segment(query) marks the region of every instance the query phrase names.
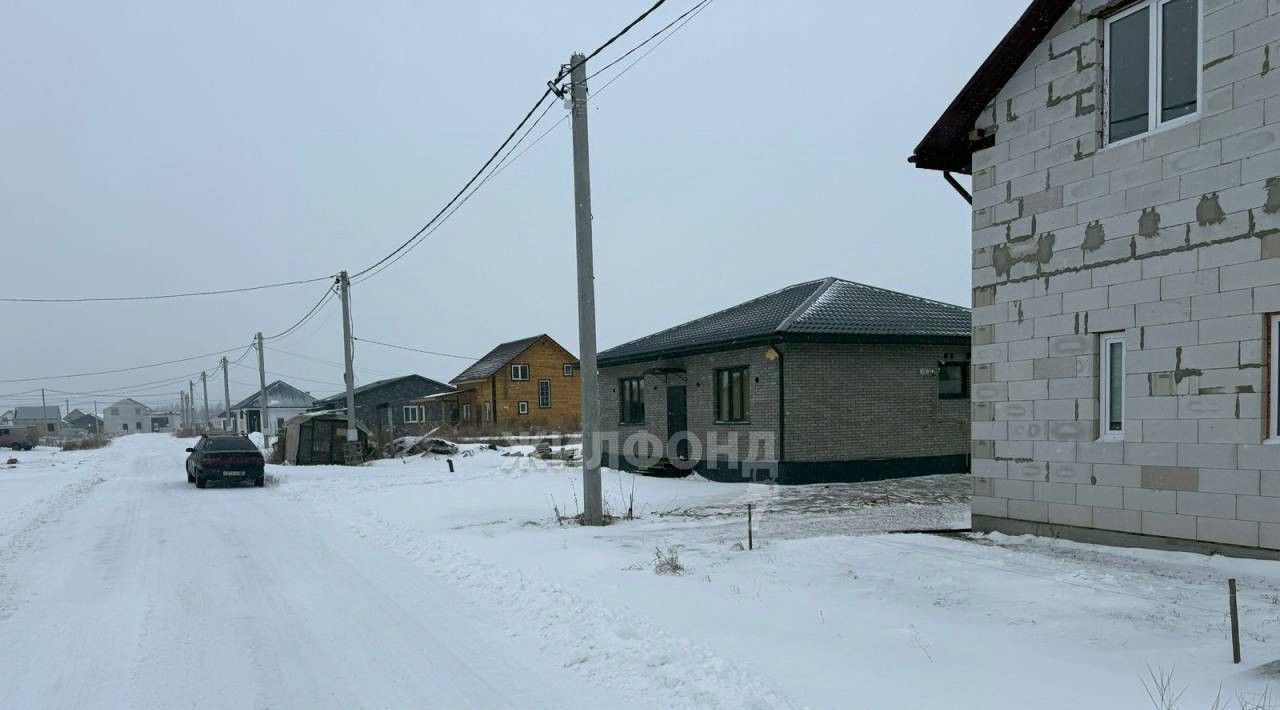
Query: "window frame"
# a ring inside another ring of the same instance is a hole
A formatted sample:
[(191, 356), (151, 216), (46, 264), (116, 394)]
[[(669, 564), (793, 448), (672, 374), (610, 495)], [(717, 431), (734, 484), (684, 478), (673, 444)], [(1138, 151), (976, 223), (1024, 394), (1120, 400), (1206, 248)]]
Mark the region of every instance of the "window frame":
[(530, 410), (528, 401), (522, 400), (517, 402), (517, 409), (518, 415), (528, 415)]
[(1280, 313), (1272, 313), (1267, 316), (1268, 348), (1268, 407), (1269, 419), (1266, 444), (1280, 444)]
[[(1163, 58), (1162, 22), (1164, 7), (1175, 0), (1139, 0), (1129, 6), (1104, 18), (1103, 43), (1101, 50), (1101, 60), (1103, 64), (1102, 125), (1102, 148), (1124, 145), (1201, 119), (1204, 102), (1203, 77), (1204, 11), (1202, 0), (1195, 0), (1197, 24), (1196, 31), (1196, 56), (1194, 64), (1196, 68), (1196, 107), (1193, 112), (1164, 122), (1160, 121), (1161, 94), (1160, 89)], [(1148, 123), (1146, 130), (1135, 135), (1112, 141), (1110, 135), (1111, 59), (1110, 54), (1112, 27), (1115, 22), (1145, 9), (1150, 10), (1148, 21)]]
[[(619, 424), (629, 426), (641, 425), (645, 424), (646, 414), (644, 396), (644, 376), (618, 378), (619, 405)], [(638, 394), (638, 402), (636, 397), (627, 395), (630, 389), (636, 390), (630, 394)], [(635, 414), (638, 406), (638, 416), (631, 416)]]
[[(514, 363), (510, 365), (510, 377), (512, 381), (530, 381), (530, 367), (528, 363)], [(524, 376), (518, 376), (516, 372), (522, 372)]]
[[(712, 390), (714, 423), (719, 424), (749, 424), (751, 419), (750, 414), (750, 367), (745, 365), (714, 369)], [(740, 399), (741, 418), (733, 418), (732, 412), (733, 406), (733, 393), (732, 389), (733, 373), (741, 373), (741, 391), (739, 395)], [(728, 406), (730, 410), (728, 413), (722, 411), (721, 390), (721, 378), (723, 374), (728, 376), (727, 384), (730, 388)]]
[(465, 402), (462, 406), (461, 418), (463, 422), (471, 422), (471, 404)]
[[(1125, 378), (1127, 371), (1127, 343), (1123, 332), (1099, 334), (1099, 354), (1098, 358), (1099, 376), (1098, 420), (1100, 441), (1123, 441), (1125, 436), (1126, 407), (1124, 402), (1127, 396)], [(1109, 426), (1111, 399), (1111, 377), (1110, 356), (1112, 343), (1120, 343), (1121, 372), (1120, 389), (1121, 396), (1120, 405), (1120, 430), (1112, 430)]]
[(402, 406), (402, 417), (405, 424), (414, 424), (421, 423), (423, 419), (421, 408), (417, 406), (409, 405)]
[[(550, 379), (540, 379), (538, 382), (538, 407), (541, 409), (550, 409), (552, 406), (552, 391)], [(545, 396), (546, 404), (543, 403), (543, 388), (544, 384), (546, 388)]]
[[(970, 384), (969, 363), (961, 361), (949, 360), (939, 362), (937, 379), (938, 391), (938, 400), (957, 400), (970, 398)], [(941, 384), (942, 380), (941, 375), (944, 368), (956, 367), (960, 369), (961, 392), (957, 393), (943, 393), (941, 390)]]
[(576, 368), (573, 363), (564, 363), (562, 371), (564, 377), (573, 377), (575, 373)]

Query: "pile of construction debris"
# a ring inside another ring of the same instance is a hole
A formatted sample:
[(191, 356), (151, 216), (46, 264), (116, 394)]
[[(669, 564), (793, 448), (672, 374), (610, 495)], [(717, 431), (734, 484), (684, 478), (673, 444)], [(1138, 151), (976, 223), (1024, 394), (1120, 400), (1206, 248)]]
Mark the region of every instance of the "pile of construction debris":
[(455, 443), (445, 439), (432, 436), (434, 429), (423, 436), (410, 436), (397, 438), (385, 447), (384, 453), (389, 457), (397, 458), (428, 454), (457, 455), (460, 447)]

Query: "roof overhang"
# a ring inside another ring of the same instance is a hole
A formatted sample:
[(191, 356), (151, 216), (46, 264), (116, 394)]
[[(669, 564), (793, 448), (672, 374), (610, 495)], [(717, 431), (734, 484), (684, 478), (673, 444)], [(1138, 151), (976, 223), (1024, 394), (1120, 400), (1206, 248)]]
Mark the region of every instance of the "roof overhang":
[(972, 152), (990, 144), (995, 135), (982, 135), (974, 132), (974, 125), (983, 110), (997, 95), (1045, 38), (1056, 22), (1068, 9), (1074, 0), (1033, 0), (1027, 9), (978, 69), (917, 146), (909, 161), (918, 168), (967, 174), (971, 173)]
[[(730, 351), (779, 343), (877, 344), (896, 345), (909, 344), (970, 345), (971, 337), (967, 335), (901, 334), (836, 334), (775, 333), (764, 336), (638, 353), (619, 357), (599, 357), (598, 367), (603, 368), (696, 355)], [(660, 365), (656, 369), (682, 372), (684, 368)]]

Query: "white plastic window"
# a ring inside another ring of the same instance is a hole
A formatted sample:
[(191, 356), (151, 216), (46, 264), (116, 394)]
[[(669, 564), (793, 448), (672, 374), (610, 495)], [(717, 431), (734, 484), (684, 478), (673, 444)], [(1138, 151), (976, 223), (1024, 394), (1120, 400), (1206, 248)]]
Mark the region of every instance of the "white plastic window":
[(1114, 143), (1193, 120), (1198, 114), (1201, 79), (1200, 60), (1200, 0), (1144, 0), (1107, 20), (1105, 39), (1106, 93), (1106, 143)]
[(1101, 427), (1101, 437), (1105, 439), (1123, 439), (1124, 434), (1125, 366), (1125, 343), (1123, 334), (1103, 335), (1100, 340), (1100, 398), (1099, 415)]

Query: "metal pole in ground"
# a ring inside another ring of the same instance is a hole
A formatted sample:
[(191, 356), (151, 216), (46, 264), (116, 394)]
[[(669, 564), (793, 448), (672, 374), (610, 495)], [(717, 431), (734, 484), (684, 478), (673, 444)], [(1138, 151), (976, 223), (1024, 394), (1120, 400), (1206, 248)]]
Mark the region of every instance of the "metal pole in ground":
[(264, 448), (270, 451), (270, 443), (268, 438), (269, 407), (267, 393), (263, 339), (262, 333), (258, 332), (256, 338), (256, 344), (258, 355), (260, 382), (260, 399), (259, 403), (260, 419), (260, 430), (263, 436)]
[[(222, 357), (221, 366), (224, 383), (224, 407), (223, 430), (228, 432), (228, 423), (231, 419), (229, 392), (228, 361), (226, 357)], [(233, 423), (231, 430), (236, 429)]]
[(581, 396), (584, 509), (583, 523), (587, 525), (603, 525), (602, 489), (599, 456), (597, 450), (600, 429), (597, 384), (597, 364), (590, 184), (586, 68), (584, 55), (576, 53), (570, 57), (571, 77), (571, 112), (576, 233)]
[(188, 395), (187, 399), (189, 414), (189, 428), (194, 430), (196, 422), (196, 412), (194, 402), (194, 381), (189, 379)]
[(1236, 665), (1241, 662), (1241, 657), (1238, 616), (1236, 579), (1228, 578), (1230, 615), (1232, 639), (1233, 661)]
[(343, 321), (344, 354), (346, 394), (346, 412), (347, 428), (344, 446), (344, 460), (347, 465), (360, 465), (362, 461), (362, 454), (360, 450), (355, 408), (353, 364), (353, 344), (351, 328), (350, 299), (350, 285), (347, 273), (344, 269), (338, 276), (341, 300)]
[(211, 426), (208, 397), (207, 374), (206, 372), (202, 371), (201, 375), (203, 394), (204, 416), (204, 426), (206, 434), (210, 430)]
[(42, 414), (41, 419), (43, 432), (42, 430), (39, 434), (38, 441), (47, 435), (48, 431), (48, 425), (47, 406), (45, 398), (45, 389), (41, 387)]

